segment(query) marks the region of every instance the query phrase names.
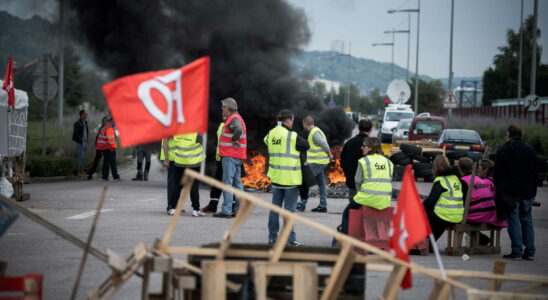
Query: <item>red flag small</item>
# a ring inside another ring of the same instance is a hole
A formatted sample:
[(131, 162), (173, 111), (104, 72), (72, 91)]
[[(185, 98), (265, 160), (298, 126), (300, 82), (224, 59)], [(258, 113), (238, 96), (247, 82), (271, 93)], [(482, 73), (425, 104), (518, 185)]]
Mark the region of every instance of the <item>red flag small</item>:
[[(392, 225), (389, 243), (391, 251), (396, 257), (407, 262), (410, 262), (408, 254), (411, 248), (420, 241), (426, 238), (432, 231), (417, 190), (412, 171), (411, 165), (408, 165), (405, 171), (397, 204), (392, 221)], [(400, 286), (405, 289), (412, 287), (411, 271), (407, 269), (407, 272)]]
[(10, 56), (8, 60), (8, 63), (2, 87), (8, 94), (8, 106), (15, 110), (15, 92), (14, 83), (13, 68), (12, 57)]
[(209, 86), (209, 57), (202, 57), (181, 68), (135, 74), (120, 78), (103, 86), (103, 90), (110, 110), (116, 123), (121, 141), (123, 147), (156, 141), (176, 135), (188, 133), (202, 133), (207, 131)]

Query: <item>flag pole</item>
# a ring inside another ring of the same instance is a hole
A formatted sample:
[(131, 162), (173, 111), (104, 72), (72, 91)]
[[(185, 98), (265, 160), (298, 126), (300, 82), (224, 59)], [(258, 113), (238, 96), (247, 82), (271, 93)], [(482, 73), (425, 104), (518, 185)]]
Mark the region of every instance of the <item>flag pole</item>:
[(440, 271), (440, 273), (443, 279), (446, 280), (447, 278), (444, 268), (443, 263), (439, 254), (439, 252), (436, 241), (432, 233), (430, 233), (429, 236), (436, 258)]
[[(207, 150), (205, 150), (207, 147), (207, 129), (202, 135), (202, 148), (204, 152)], [(201, 175), (205, 175), (205, 167), (206, 159), (205, 156), (201, 163), (200, 168), (200, 173)]]

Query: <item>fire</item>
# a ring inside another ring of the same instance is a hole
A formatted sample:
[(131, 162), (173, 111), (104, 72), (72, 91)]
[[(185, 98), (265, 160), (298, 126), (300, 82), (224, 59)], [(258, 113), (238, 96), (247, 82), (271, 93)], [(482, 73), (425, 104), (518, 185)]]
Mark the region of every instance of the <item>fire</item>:
[(262, 155), (256, 150), (252, 150), (248, 153), (250, 157), (243, 163), (246, 174), (246, 177), (243, 177), (242, 180), (244, 186), (251, 187), (258, 189), (263, 189), (269, 186), (271, 183), (270, 179), (265, 175), (266, 171), (266, 157)]
[(335, 159), (335, 161), (329, 164), (326, 169), (327, 176), (328, 182), (329, 180), (328, 186), (337, 186), (341, 185), (347, 181), (342, 170), (340, 162), (340, 157), (342, 150), (342, 146), (336, 146), (331, 149), (331, 151)]

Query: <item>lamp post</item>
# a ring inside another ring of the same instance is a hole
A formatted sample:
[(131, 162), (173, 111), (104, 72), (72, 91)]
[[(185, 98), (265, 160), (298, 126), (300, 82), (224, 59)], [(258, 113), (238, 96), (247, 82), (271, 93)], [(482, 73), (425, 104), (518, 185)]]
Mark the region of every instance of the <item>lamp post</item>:
[(415, 83), (414, 104), (414, 108), (415, 116), (418, 112), (418, 100), (419, 92), (418, 88), (419, 84), (418, 78), (419, 70), (418, 68), (419, 64), (418, 65), (419, 59), (419, 48), (420, 26), (420, 0), (418, 0), (418, 8), (416, 9), (399, 9), (397, 10), (393, 9), (386, 11), (389, 13), (403, 12), (412, 13), (417, 13), (417, 39), (416, 62), (416, 66)]
[(392, 33), (393, 37), (393, 42), (394, 40), (394, 34), (399, 33), (404, 33), (408, 34), (408, 40), (407, 59), (407, 69), (406, 78), (406, 82), (408, 81), (409, 73), (409, 63), (410, 45), (410, 30), (394, 30), (395, 29), (391, 30), (385, 31), (383, 32), (387, 34), (389, 33)]
[(372, 46), (391, 46), (392, 48), (391, 68), (391, 80), (395, 79), (394, 78), (393, 76), (394, 58), (394, 42), (390, 43), (373, 43)]

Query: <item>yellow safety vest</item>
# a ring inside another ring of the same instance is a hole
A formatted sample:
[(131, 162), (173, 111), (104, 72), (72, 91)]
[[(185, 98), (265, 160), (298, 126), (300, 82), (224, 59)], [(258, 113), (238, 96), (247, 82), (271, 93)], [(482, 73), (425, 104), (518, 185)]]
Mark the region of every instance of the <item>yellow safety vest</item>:
[(464, 212), (462, 187), (458, 177), (454, 175), (448, 176), (435, 177), (434, 183), (438, 181), (446, 191), (442, 193), (434, 208), (434, 213), (441, 219), (451, 223), (458, 223), (462, 222)]
[(330, 163), (329, 157), (322, 148), (314, 143), (313, 139), (314, 133), (319, 132), (327, 142), (326, 137), (322, 130), (315, 126), (310, 132), (308, 136), (308, 141), (310, 145), (310, 148), (307, 152), (307, 162), (310, 164), (320, 164), (322, 165)]
[(221, 122), (218, 128), (216, 133), (217, 137), (216, 155), (215, 157), (216, 161), (220, 161), (221, 159), (220, 155), (219, 154), (219, 144), (220, 136), (224, 127), (225, 123), (223, 122)]
[(175, 164), (185, 166), (191, 165), (195, 165), (201, 162), (205, 157), (203, 150), (202, 145), (196, 142), (197, 133), (189, 133), (191, 134), (177, 135), (173, 137), (175, 144), (175, 156), (174, 158)]
[(281, 185), (292, 186), (297, 186), (302, 184), (302, 177), (301, 164), (299, 155), (299, 151), (296, 150), (297, 134), (294, 132), (288, 131), (284, 126), (276, 126), (265, 136), (264, 141), (268, 148), (269, 156), (269, 166), (267, 175), (273, 183)]
[(363, 171), (363, 177), (364, 179), (357, 193), (353, 198), (356, 203), (380, 210), (390, 207), (392, 195), (392, 174), (393, 166), (392, 162), (385, 157), (379, 154), (372, 154), (361, 158), (358, 162), (360, 164)]
[[(175, 143), (173, 137), (170, 137), (168, 140), (168, 157), (169, 161), (174, 161), (175, 159)], [(162, 141), (162, 145), (160, 155), (160, 160), (163, 161), (164, 159), (163, 140)]]

